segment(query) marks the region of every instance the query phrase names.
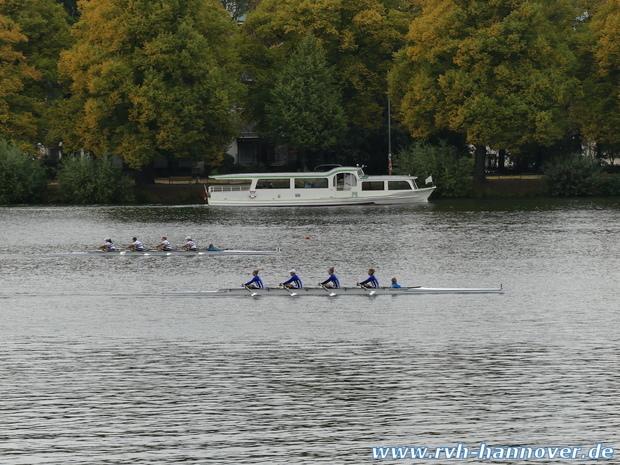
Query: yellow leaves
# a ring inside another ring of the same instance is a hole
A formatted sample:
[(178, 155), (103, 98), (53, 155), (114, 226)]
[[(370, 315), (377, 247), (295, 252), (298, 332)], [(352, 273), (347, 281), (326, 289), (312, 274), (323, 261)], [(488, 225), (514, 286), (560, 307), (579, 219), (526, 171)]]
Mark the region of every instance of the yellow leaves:
[(40, 73), (34, 68), (28, 64), (25, 56), (16, 48), (28, 39), (20, 31), (18, 25), (6, 16), (0, 14), (0, 137), (19, 138), (30, 139), (36, 131), (33, 110), (37, 107), (22, 94), (26, 84), (30, 80), (40, 79)]
[(80, 115), (75, 127), (68, 128), (76, 134), (82, 146), (97, 153), (106, 149), (123, 156), (133, 167), (139, 167), (157, 154), (191, 158), (209, 152), (220, 152), (237, 131), (237, 115), (230, 110), (240, 101), (241, 85), (238, 81), (236, 55), (231, 33), (233, 26), (227, 13), (216, 0), (92, 0), (81, 3), (82, 17), (75, 27), (76, 45), (63, 54), (60, 65), (62, 76), (70, 80), (73, 99)]
[(376, 10), (369, 9), (361, 11), (354, 16), (352, 21), (355, 26), (361, 30), (376, 31), (384, 22), (384, 17)]
[(486, 1), (429, 0), (424, 3), (423, 14), (412, 22), (405, 51), (398, 54), (392, 79), (398, 90), (396, 105), (403, 121), (414, 135), (423, 136), (446, 129), (463, 134), (470, 143), (510, 148), (533, 142), (549, 144), (561, 137), (566, 124), (566, 108), (576, 91), (575, 60), (566, 44), (574, 21), (574, 12), (558, 5), (562, 0), (546, 3), (542, 0)]
[(596, 47), (595, 54), (602, 75), (620, 71), (620, 0), (606, 0), (594, 13), (591, 28), (598, 40)]
[(87, 1), (81, 1), (79, 5), (82, 16), (81, 21), (74, 25), (71, 33), (82, 43), (86, 42), (90, 43), (94, 46), (102, 47), (109, 52), (116, 52), (127, 48), (129, 45), (126, 26), (132, 19), (126, 7), (122, 9), (118, 7), (119, 0), (91, 0)]

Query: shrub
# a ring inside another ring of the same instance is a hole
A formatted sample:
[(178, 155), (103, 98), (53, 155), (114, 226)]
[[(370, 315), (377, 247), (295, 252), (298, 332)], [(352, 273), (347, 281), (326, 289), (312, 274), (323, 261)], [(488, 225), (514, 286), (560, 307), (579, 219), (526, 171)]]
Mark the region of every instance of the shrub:
[(42, 190), (46, 185), (45, 170), (39, 160), (35, 159), (21, 150), (15, 145), (7, 141), (0, 140), (0, 204), (10, 204), (31, 202), (38, 199)]
[(431, 175), (437, 188), (433, 196), (447, 198), (466, 197), (471, 196), (473, 189), (473, 158), (468, 154), (460, 154), (456, 148), (443, 141), (438, 145), (432, 145), (424, 143), (416, 143), (394, 155), (395, 173), (418, 175), (418, 181), (424, 180)]
[(61, 161), (57, 176), (61, 200), (72, 204), (113, 203), (125, 203), (132, 202), (134, 198), (132, 190), (133, 180), (114, 167), (108, 158), (96, 159), (89, 156), (68, 156)]
[(613, 196), (620, 196), (620, 174), (614, 174), (605, 182), (603, 184), (601, 189), (604, 195)]
[(569, 197), (594, 195), (598, 193), (602, 182), (602, 169), (591, 159), (578, 153), (559, 157), (555, 157), (542, 166), (541, 171), (545, 177), (547, 184), (548, 191), (551, 196), (560, 196)]

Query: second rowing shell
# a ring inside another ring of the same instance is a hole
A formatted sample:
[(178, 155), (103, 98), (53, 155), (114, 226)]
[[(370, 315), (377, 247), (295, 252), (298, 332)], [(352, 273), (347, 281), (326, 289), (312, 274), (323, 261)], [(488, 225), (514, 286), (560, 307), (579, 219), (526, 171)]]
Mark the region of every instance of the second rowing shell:
[(371, 288), (349, 287), (345, 287), (337, 289), (331, 289), (319, 287), (311, 287), (299, 289), (271, 288), (258, 289), (240, 288), (236, 288), (207, 291), (190, 291), (168, 292), (162, 294), (164, 295), (175, 296), (192, 296), (215, 297), (240, 296), (316, 296), (363, 295), (373, 296), (378, 295), (401, 295), (424, 294), (486, 294), (493, 293), (495, 294), (504, 292), (503, 285), (497, 288), (448, 288), (412, 287), (393, 288), (389, 287)]
[(195, 251), (137, 251), (125, 250), (112, 252), (98, 251), (71, 252), (65, 253), (50, 253), (46, 256), (90, 256), (113, 257), (147, 257), (145, 256), (164, 257), (172, 256), (195, 257), (210, 256), (212, 257), (234, 255), (277, 255), (281, 253), (279, 249), (269, 251), (247, 250), (241, 250), (225, 249), (218, 251), (203, 250)]

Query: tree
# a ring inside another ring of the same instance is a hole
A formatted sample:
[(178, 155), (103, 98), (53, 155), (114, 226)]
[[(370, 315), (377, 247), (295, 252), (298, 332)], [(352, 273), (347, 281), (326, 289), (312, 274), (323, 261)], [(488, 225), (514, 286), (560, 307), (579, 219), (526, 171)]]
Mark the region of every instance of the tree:
[(2, 0), (0, 0), (0, 137), (11, 139), (22, 139), (27, 138), (35, 133), (35, 121), (28, 103), (24, 101), (23, 92), (27, 81), (39, 78), (39, 74), (36, 69), (28, 64), (25, 56), (17, 47), (28, 39), (21, 31), (17, 23), (3, 13), (5, 4)]
[(403, 45), (408, 23), (412, 15), (410, 2), (402, 0), (263, 0), (249, 15), (242, 29), (249, 41), (256, 44), (249, 59), (254, 92), (261, 93), (260, 87), (270, 88), (273, 76), (269, 71), (285, 61), (307, 34), (311, 34), (318, 38), (326, 52), (327, 62), (334, 67), (336, 82), (342, 87), (347, 121), (366, 129), (377, 129), (384, 121), (388, 71), (391, 66), (393, 53)]
[(70, 39), (68, 17), (61, 5), (52, 0), (0, 0), (0, 14), (4, 14), (18, 26), (25, 39), (15, 45), (16, 51), (20, 52), (36, 73), (23, 76), (23, 88), (15, 96), (19, 103), (13, 111), (21, 115), (22, 128), (17, 136), (31, 143), (46, 142), (49, 117), (48, 112), (54, 101), (63, 97), (58, 81), (57, 66), (61, 51), (70, 46)]
[(234, 30), (230, 16), (217, 0), (92, 0), (80, 3), (82, 18), (73, 26), (76, 44), (61, 56), (60, 70), (70, 83), (71, 98), (63, 104), (62, 113), (66, 117), (61, 126), (67, 134), (69, 148), (78, 149), (82, 147), (100, 155), (106, 150), (122, 156), (131, 167), (140, 168), (158, 155), (174, 158), (206, 158), (207, 163), (213, 165), (219, 162), (225, 149), (239, 130), (239, 118), (234, 109), (242, 93), (232, 35)]
[(425, 0), (422, 14), (412, 22), (407, 38), (409, 43), (398, 55), (390, 77), (392, 97), (401, 120), (415, 137), (426, 138), (445, 129), (466, 135), (467, 143), (476, 145), (475, 177), (478, 182), (484, 180), (484, 165), (487, 146), (515, 153), (528, 144), (550, 145), (564, 136), (569, 127), (570, 101), (578, 95), (579, 85), (576, 75), (576, 59), (572, 49), (576, 12), (569, 0), (522, 0), (489, 2), (477, 0)]
[(270, 132), (271, 139), (300, 151), (302, 164), (306, 163), (305, 152), (332, 148), (341, 141), (346, 129), (346, 125), (340, 92), (333, 82), (332, 69), (327, 65), (325, 53), (317, 39), (311, 35), (307, 35), (300, 43), (298, 47), (276, 77), (270, 101), (266, 108), (266, 119)]
[(575, 115), (580, 122), (584, 136), (597, 142), (599, 146), (620, 147), (620, 2), (616, 0), (590, 2), (582, 29), (583, 33), (580, 51), (581, 57), (584, 93), (584, 97), (576, 108)]

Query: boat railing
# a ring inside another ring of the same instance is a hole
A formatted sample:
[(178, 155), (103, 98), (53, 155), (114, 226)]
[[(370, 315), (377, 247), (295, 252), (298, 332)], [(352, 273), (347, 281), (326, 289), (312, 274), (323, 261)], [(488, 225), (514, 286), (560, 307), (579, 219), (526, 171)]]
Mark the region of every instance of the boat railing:
[(236, 192), (249, 191), (250, 185), (251, 184), (243, 184), (241, 185), (226, 185), (210, 186), (209, 188), (209, 192)]

